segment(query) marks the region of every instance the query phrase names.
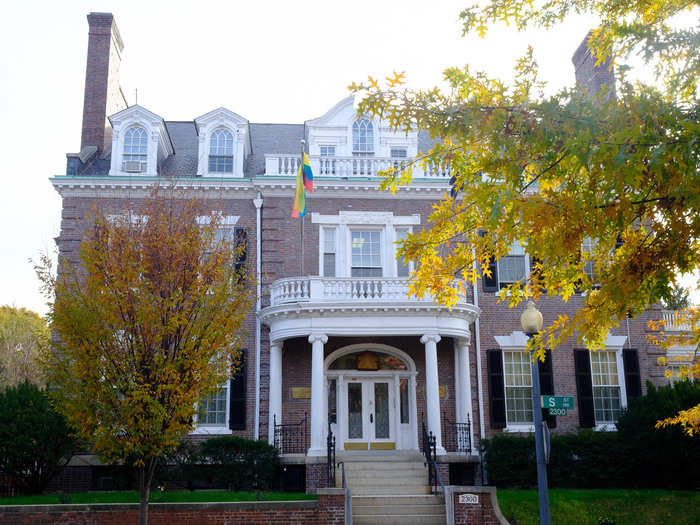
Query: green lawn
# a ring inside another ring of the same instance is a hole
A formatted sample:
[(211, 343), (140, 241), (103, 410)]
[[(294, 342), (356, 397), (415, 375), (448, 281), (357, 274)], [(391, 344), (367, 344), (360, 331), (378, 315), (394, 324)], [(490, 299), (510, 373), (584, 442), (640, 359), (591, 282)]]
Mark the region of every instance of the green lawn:
[[(556, 489), (549, 491), (551, 519), (552, 525), (599, 525), (601, 518), (607, 518), (616, 525), (700, 525), (700, 492), (652, 490), (576, 490)], [(498, 490), (499, 505), (504, 516), (513, 525), (539, 525), (538, 495), (536, 490), (504, 490)]]
[[(153, 490), (151, 494), (150, 502), (154, 503), (163, 502), (223, 502), (246, 501), (276, 501), (309, 500), (316, 499), (316, 495), (299, 493), (259, 492), (237, 492), (205, 490), (199, 491), (161, 491)], [(94, 503), (138, 503), (138, 494), (135, 490), (114, 492), (92, 492), (60, 495), (56, 494), (46, 494), (14, 497), (10, 498), (0, 498), (0, 505), (58, 504), (63, 503), (71, 504)]]

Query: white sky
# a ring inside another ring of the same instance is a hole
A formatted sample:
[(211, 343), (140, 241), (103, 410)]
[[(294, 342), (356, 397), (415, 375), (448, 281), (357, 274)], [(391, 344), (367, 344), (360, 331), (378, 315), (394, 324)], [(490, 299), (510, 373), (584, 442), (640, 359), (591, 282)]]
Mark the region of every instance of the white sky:
[(60, 198), (47, 179), (65, 173), (65, 153), (79, 151), (88, 27), (86, 16), (91, 11), (113, 12), (125, 46), (121, 68), (121, 84), (130, 103), (134, 102), (134, 88), (138, 88), (139, 104), (169, 120), (190, 120), (222, 105), (253, 122), (300, 123), (323, 114), (348, 93), (348, 84), (365, 80), (368, 74), (381, 78), (395, 71), (405, 71), (411, 87), (432, 87), (440, 82), (444, 68), (464, 65), (509, 79), (514, 61), (532, 43), (542, 76), (553, 90), (573, 84), (574, 72), (570, 57), (594, 21), (578, 17), (553, 30), (520, 34), (504, 26), (491, 31), (486, 39), (462, 38), (458, 14), (471, 0), (433, 0), (271, 1), (144, 1), (12, 0), (5, 2), (0, 19), (0, 169), (0, 304), (23, 306), (45, 314), (46, 308), (29, 260), (52, 248), (60, 226)]

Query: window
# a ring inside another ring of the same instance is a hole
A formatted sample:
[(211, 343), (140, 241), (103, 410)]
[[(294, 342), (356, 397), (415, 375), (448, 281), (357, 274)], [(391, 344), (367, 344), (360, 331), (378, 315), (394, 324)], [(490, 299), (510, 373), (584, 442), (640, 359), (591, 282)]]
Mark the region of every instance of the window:
[(123, 170), (127, 172), (144, 172), (147, 168), (147, 135), (145, 130), (139, 126), (135, 126), (128, 129), (125, 134), (124, 140), (123, 163)]
[[(409, 268), (409, 262), (405, 260), (401, 257), (396, 259), (397, 269), (397, 277), (408, 277), (410, 269)], [(408, 229), (396, 229), (396, 239), (398, 243), (405, 240), (408, 233)]]
[(218, 426), (222, 427), (226, 425), (226, 417), (228, 394), (228, 385), (224, 385), (218, 392), (211, 396), (201, 400), (198, 407), (198, 415), (197, 422), (198, 426)]
[(591, 375), (593, 392), (594, 414), (596, 424), (614, 424), (618, 418), (621, 410), (621, 399), (617, 361), (615, 352), (611, 351), (598, 351), (590, 353), (591, 369)]
[(225, 129), (217, 129), (212, 134), (210, 140), (209, 163), (209, 172), (216, 173), (233, 173), (233, 138), (232, 133)]
[(381, 231), (351, 231), (351, 255), (352, 259), (351, 270), (351, 277), (382, 277), (381, 246)]
[(668, 383), (673, 384), (677, 383), (681, 381), (694, 381), (694, 375), (690, 371), (692, 368), (692, 363), (688, 362), (683, 363), (681, 362), (673, 362), (666, 365), (668, 370), (672, 375), (668, 377)]
[(506, 409), (506, 420), (508, 425), (519, 424), (533, 424), (531, 365), (529, 354), (524, 351), (503, 351), (504, 378)]
[(336, 229), (327, 227), (323, 229), (323, 276), (328, 277), (336, 277), (336, 256), (337, 252), (336, 233)]
[(408, 388), (409, 380), (406, 378), (401, 378), (399, 386), (400, 394), (400, 424), (406, 424), (410, 423), (409, 414), (409, 401)]
[(328, 420), (329, 424), (337, 424), (337, 380), (334, 378), (328, 378)]
[(373, 125), (371, 121), (367, 119), (359, 119), (353, 123), (352, 133), (353, 145), (353, 154), (374, 154), (374, 148)]
[(335, 146), (320, 146), (320, 175), (336, 175), (336, 161), (334, 158), (336, 154), (335, 150)]
[(584, 262), (583, 271), (591, 283), (597, 283), (598, 280), (595, 274), (595, 265), (594, 261), (590, 259), (591, 255), (597, 244), (597, 240), (587, 237), (585, 237), (582, 243), (581, 251)]
[(511, 246), (509, 254), (498, 261), (498, 284), (500, 289), (519, 281), (524, 280), (526, 276), (525, 253), (521, 245), (516, 241)]

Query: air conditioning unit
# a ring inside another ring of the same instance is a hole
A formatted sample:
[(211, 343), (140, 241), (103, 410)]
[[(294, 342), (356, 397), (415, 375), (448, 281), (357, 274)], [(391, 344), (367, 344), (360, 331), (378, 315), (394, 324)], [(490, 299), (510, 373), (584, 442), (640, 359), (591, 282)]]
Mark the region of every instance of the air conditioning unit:
[(129, 160), (123, 162), (123, 171), (130, 173), (140, 173), (145, 171), (146, 167), (146, 163), (141, 161), (136, 160)]

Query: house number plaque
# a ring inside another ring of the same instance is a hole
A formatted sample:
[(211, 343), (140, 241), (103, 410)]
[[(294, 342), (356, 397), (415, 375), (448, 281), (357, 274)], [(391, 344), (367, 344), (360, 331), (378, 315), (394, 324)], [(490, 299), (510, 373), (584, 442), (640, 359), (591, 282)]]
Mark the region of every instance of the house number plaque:
[(460, 504), (478, 504), (479, 500), (478, 495), (474, 494), (461, 494), (458, 496), (458, 500)]

